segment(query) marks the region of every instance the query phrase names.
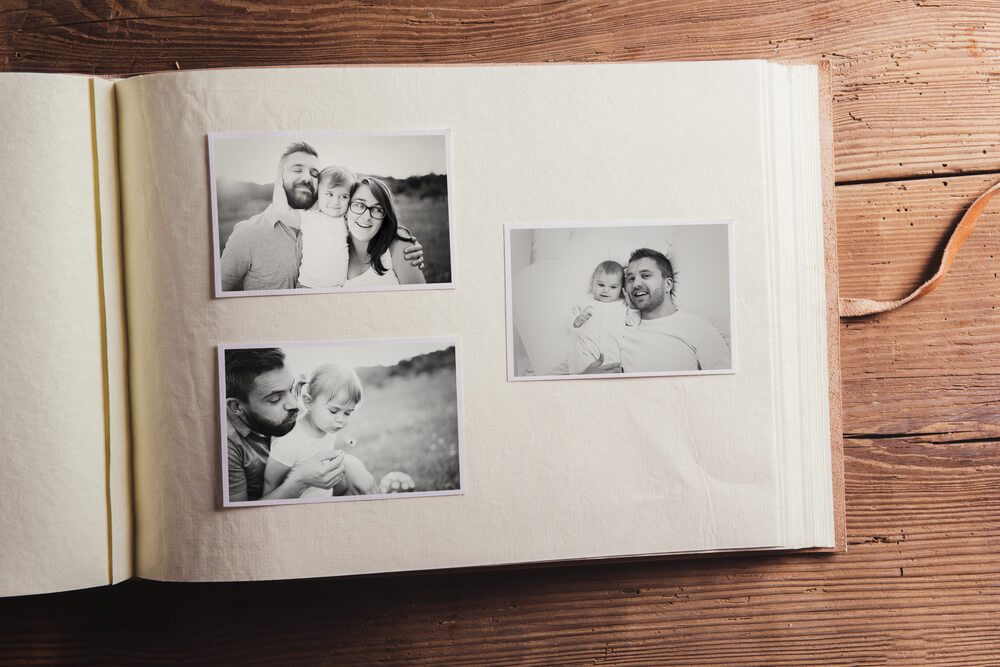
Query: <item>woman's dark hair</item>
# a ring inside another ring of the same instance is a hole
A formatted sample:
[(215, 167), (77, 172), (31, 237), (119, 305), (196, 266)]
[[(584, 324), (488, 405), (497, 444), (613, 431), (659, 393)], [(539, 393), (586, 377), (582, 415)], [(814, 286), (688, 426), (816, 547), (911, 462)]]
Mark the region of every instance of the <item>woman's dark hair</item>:
[(359, 176), (350, 193), (352, 199), (359, 188), (364, 185), (369, 188), (378, 204), (384, 209), (385, 214), (378, 232), (369, 242), (367, 250), (371, 265), (378, 275), (384, 275), (389, 269), (382, 265), (381, 257), (390, 246), (399, 231), (399, 223), (397, 210), (391, 190), (382, 180), (369, 176)]

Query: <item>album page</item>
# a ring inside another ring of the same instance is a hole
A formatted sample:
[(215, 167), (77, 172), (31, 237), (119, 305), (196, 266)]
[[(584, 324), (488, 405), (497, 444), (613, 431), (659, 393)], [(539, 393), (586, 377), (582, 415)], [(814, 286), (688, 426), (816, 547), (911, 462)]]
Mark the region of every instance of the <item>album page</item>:
[(0, 134), (6, 138), (4, 159), (0, 164), (0, 188), (9, 213), (7, 238), (0, 248), (0, 309), (3, 313), (3, 401), (9, 408), (1, 426), (4, 464), (0, 466), (0, 595), (32, 594), (107, 584), (131, 576), (131, 522), (127, 459), (127, 399), (124, 381), (124, 321), (121, 298), (116, 194), (99, 192), (99, 172), (114, 183), (112, 84), (83, 77), (42, 74), (7, 74), (0, 78), (0, 99), (4, 100)]
[[(834, 546), (828, 482), (789, 483), (815, 460), (830, 460), (821, 207), (781, 212), (796, 185), (771, 167), (776, 149), (795, 151), (772, 109), (782, 67), (759, 62), (664, 64), (239, 70), (159, 74), (121, 81), (117, 88), (126, 263), (138, 576), (169, 580), (233, 580), (305, 577), (673, 553)], [(781, 226), (797, 216), (816, 233), (788, 241), (805, 259), (779, 260)], [(816, 96), (815, 71), (804, 68), (797, 94)], [(818, 182), (818, 149), (799, 166)], [(793, 302), (798, 326), (782, 327), (785, 300)], [(818, 388), (806, 399), (792, 401), (803, 377)], [(414, 236), (424, 254), (411, 262), (405, 253)], [(811, 271), (820, 276), (793, 289), (794, 276)], [(390, 226), (397, 240), (378, 246)]]

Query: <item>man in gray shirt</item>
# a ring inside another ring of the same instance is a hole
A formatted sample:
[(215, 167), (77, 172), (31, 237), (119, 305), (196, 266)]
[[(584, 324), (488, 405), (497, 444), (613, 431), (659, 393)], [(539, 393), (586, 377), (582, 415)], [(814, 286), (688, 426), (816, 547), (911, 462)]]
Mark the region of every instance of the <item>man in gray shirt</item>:
[[(295, 288), (302, 252), (298, 216), (289, 216), (284, 222), (266, 211), (236, 224), (223, 251), (221, 261), (222, 291), (278, 290)], [(320, 166), (317, 151), (304, 142), (296, 142), (289, 146), (280, 158), (278, 175), (290, 208), (296, 210), (309, 209), (316, 201)]]
[[(237, 224), (227, 241), (221, 257), (221, 281), (222, 291), (292, 290), (296, 287), (302, 256), (302, 243), (298, 215), (284, 216), (277, 214), (270, 207), (261, 213)], [(288, 146), (280, 159), (277, 179), (283, 189), (289, 208), (295, 211), (310, 209), (316, 201), (320, 168), (318, 155), (315, 149), (305, 142), (296, 142)], [(423, 251), (421, 245), (415, 242), (404, 251), (404, 256), (415, 266), (422, 266)]]
[[(246, 349), (226, 349), (225, 357), (228, 498), (233, 502), (296, 498), (309, 486), (332, 489), (343, 479), (345, 474), (342, 452), (332, 457), (324, 453), (297, 463), (279, 486), (265, 496), (263, 492), (265, 471), (273, 438), (285, 435), (295, 427), (299, 410), (295, 388), (297, 379), (285, 365), (285, 355), (279, 348), (250, 348)], [(365, 484), (374, 486), (374, 480), (369, 474)]]

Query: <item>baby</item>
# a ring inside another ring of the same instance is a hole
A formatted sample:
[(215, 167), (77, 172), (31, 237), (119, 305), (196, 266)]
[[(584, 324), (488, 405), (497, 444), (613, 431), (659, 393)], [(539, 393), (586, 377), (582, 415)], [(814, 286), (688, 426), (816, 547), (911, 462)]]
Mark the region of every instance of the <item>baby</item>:
[(360, 460), (335, 448), (337, 432), (344, 428), (361, 400), (362, 392), (361, 383), (355, 371), (332, 364), (325, 364), (316, 369), (302, 389), (301, 399), (306, 410), (289, 434), (273, 440), (265, 470), (264, 495), (279, 487), (296, 463), (320, 455), (325, 461), (343, 457), (345, 476), (332, 490), (316, 487), (307, 487), (299, 497), (328, 497), (332, 495), (361, 495), (380, 492), (374, 479)]
[(599, 263), (592, 275), (590, 292), (572, 308), (570, 316), (570, 328), (577, 337), (568, 359), (569, 374), (579, 374), (595, 362), (602, 359), (602, 365), (620, 363), (621, 342), (627, 314), (627, 306), (623, 295), (624, 269), (619, 263), (610, 260)]
[(315, 207), (301, 213), (302, 258), (299, 271), (298, 286), (310, 288), (326, 288), (342, 286), (347, 276), (349, 254), (346, 217), (352, 187), (356, 181), (356, 176), (346, 168), (334, 166), (323, 169), (318, 178), (318, 198)]

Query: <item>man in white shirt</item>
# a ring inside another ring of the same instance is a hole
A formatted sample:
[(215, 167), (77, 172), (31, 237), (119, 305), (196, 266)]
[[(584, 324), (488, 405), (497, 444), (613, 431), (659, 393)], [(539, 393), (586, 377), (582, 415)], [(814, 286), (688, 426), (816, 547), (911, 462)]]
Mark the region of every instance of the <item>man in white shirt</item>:
[(646, 248), (640, 248), (632, 253), (625, 271), (625, 288), (640, 316), (638, 324), (624, 327), (620, 365), (594, 365), (585, 372), (620, 372), (631, 373), (710, 370), (726, 370), (732, 367), (731, 353), (728, 344), (715, 326), (698, 316), (679, 309), (673, 298), (674, 275), (671, 263), (663, 253)]

